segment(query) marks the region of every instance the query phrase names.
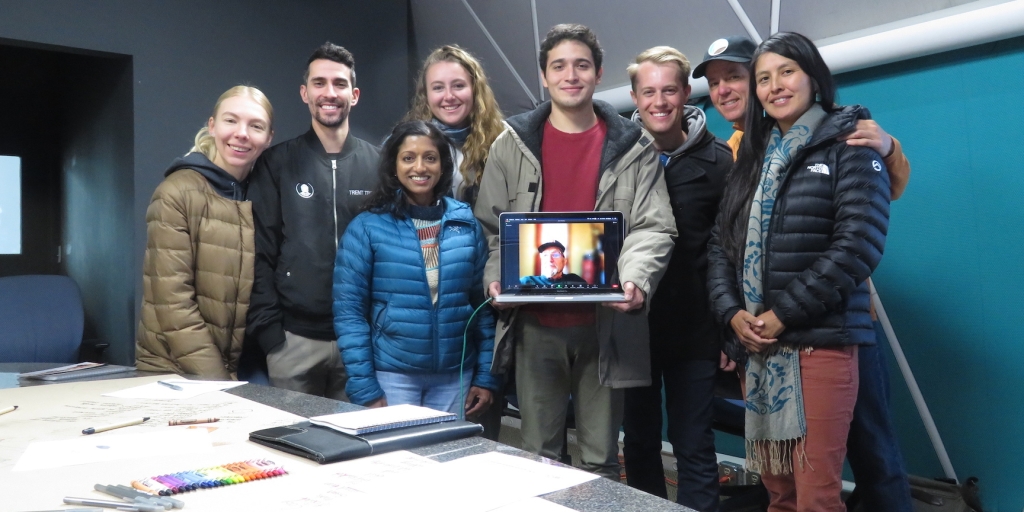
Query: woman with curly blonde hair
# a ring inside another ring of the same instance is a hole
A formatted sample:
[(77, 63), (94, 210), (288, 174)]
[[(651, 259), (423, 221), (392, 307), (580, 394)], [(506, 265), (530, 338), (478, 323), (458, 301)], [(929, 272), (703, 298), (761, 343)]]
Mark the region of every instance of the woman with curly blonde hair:
[(452, 191), (456, 199), (473, 205), (490, 146), (503, 129), (502, 121), (503, 117), (480, 62), (468, 52), (456, 45), (445, 45), (435, 50), (426, 58), (419, 76), (412, 107), (403, 120), (419, 120), (430, 121), (437, 125), (453, 143), (457, 171), (454, 176)]

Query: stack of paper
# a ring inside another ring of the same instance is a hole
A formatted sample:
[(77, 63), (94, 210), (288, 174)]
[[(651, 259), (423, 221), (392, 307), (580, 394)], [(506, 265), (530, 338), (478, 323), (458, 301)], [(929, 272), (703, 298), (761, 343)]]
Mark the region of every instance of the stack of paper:
[(403, 404), (388, 407), (367, 409), (353, 412), (341, 413), (311, 417), (310, 422), (314, 424), (334, 429), (350, 435), (358, 435), (404, 427), (453, 421), (458, 417), (454, 414), (423, 407)]

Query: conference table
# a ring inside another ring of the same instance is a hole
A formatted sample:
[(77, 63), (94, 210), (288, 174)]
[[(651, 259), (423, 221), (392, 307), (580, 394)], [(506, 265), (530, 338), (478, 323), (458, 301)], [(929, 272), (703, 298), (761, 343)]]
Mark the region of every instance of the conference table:
[[(626, 512), (691, 511), (693, 510), (631, 488), (625, 485), (602, 478), (598, 478), (566, 489), (543, 495), (544, 500), (578, 511), (611, 512)], [(306, 418), (313, 416), (358, 410), (363, 408), (353, 404), (262, 385), (246, 384), (224, 391), (229, 394)], [(560, 463), (505, 445), (479, 437), (474, 437), (431, 445), (409, 451), (417, 455), (441, 462), (446, 462), (472, 455), (497, 452), (564, 467)], [(0, 363), (0, 405), (6, 405), (4, 397), (5, 388), (15, 388), (48, 384), (44, 382), (17, 378), (18, 373), (48, 369), (63, 365), (46, 363)], [(116, 379), (161, 375), (156, 373), (133, 371), (124, 373), (81, 379), (81, 381)], [(26, 489), (10, 489), (11, 493), (30, 492)], [(3, 416), (0, 416), (0, 435), (3, 430)], [(0, 481), (5, 478), (0, 473)]]

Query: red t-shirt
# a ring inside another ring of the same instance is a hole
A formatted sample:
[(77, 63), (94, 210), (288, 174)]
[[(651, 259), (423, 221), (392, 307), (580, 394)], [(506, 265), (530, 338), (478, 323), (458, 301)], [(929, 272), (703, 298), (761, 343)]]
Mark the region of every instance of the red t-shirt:
[[(594, 127), (579, 133), (567, 133), (559, 131), (549, 121), (545, 123), (541, 151), (543, 194), (541, 201), (541, 211), (549, 212), (570, 211), (593, 211), (595, 207), (600, 176), (601, 158), (607, 132), (607, 123), (599, 117)], [(541, 324), (547, 327), (569, 327), (596, 323), (594, 304), (559, 304), (528, 307), (528, 310), (536, 316)], [(579, 273), (582, 269), (570, 269), (571, 272)]]

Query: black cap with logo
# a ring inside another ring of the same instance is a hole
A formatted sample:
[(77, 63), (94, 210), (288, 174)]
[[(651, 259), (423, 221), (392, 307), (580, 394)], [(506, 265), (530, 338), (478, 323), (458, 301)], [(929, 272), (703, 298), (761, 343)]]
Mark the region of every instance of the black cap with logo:
[(742, 63), (750, 61), (757, 45), (749, 38), (745, 36), (733, 36), (716, 40), (710, 45), (705, 54), (703, 61), (693, 69), (693, 78), (700, 78), (705, 76), (705, 70), (708, 63), (715, 60), (721, 60)]

